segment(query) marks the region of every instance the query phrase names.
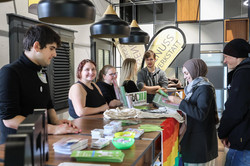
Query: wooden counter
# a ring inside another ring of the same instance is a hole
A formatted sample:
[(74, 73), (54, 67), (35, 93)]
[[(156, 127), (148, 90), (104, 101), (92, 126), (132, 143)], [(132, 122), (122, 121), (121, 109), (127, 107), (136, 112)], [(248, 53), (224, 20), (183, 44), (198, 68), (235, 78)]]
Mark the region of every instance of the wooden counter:
[[(152, 161), (151, 159), (152, 151), (152, 141), (149, 140), (145, 141), (139, 140), (135, 140), (135, 143), (130, 149), (121, 151), (125, 153), (125, 155), (124, 159), (122, 163), (108, 163), (112, 166), (133, 165), (139, 165), (144, 166), (151, 165)], [(49, 161), (45, 163), (47, 164), (45, 165), (50, 165), (52, 166), (57, 165), (63, 162), (76, 162), (75, 158), (70, 158), (70, 155), (61, 154), (59, 153), (55, 153), (52, 146), (53, 144), (54, 143), (64, 137), (66, 137), (62, 135), (60, 136), (51, 136), (50, 134), (49, 139), (49, 149), (50, 147), (49, 156)], [(91, 144), (91, 136), (75, 135), (69, 135), (67, 136), (71, 136), (79, 138), (79, 137), (88, 139), (88, 148), (84, 150), (94, 150), (90, 148)], [(111, 142), (110, 145), (102, 149), (103, 150), (116, 150), (116, 149)], [(97, 162), (100, 164), (108, 164), (104, 162), (103, 162)], [(86, 162), (89, 163), (97, 163), (95, 162)]]
[[(143, 166), (152, 165), (161, 152), (161, 132), (156, 132), (144, 133), (140, 139), (136, 140), (134, 145), (130, 149), (126, 150), (122, 150), (125, 154), (124, 161), (121, 163), (102, 163), (105, 164), (110, 164), (111, 166), (134, 165), (139, 165)], [(57, 135), (49, 135), (49, 161), (46, 162), (46, 165), (50, 165), (52, 166), (57, 165), (63, 162), (76, 162), (74, 158), (70, 158), (70, 155), (61, 154), (59, 153), (55, 153), (53, 149), (53, 143), (54, 143), (64, 137), (70, 136), (71, 137), (80, 137), (85, 138), (89, 140), (88, 145), (88, 150), (94, 150), (90, 148), (91, 140), (91, 130), (98, 128), (102, 129), (104, 125), (110, 122), (112, 120), (107, 120), (103, 119), (103, 114), (96, 114), (98, 115), (86, 116), (86, 117), (73, 120), (73, 123), (83, 131), (79, 134)], [(138, 128), (142, 124), (151, 124), (160, 125), (166, 118), (162, 119), (141, 119), (141, 123), (137, 125), (132, 125), (123, 127), (123, 130), (127, 128)], [(4, 154), (4, 145), (0, 145), (0, 164), (3, 164)], [(116, 148), (110, 142), (110, 145), (101, 150), (115, 150)], [(87, 162), (90, 163), (92, 162)]]

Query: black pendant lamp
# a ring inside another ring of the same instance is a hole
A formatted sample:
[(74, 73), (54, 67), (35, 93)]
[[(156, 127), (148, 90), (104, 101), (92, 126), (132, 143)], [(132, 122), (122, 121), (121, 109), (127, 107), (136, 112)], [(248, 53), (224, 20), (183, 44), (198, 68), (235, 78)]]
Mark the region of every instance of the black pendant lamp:
[(38, 17), (40, 21), (57, 24), (73, 25), (88, 24), (94, 22), (96, 13), (95, 7), (91, 1), (87, 0), (41, 0), (39, 3), (37, 8), (38, 12)]
[(130, 32), (130, 28), (128, 23), (120, 19), (117, 15), (112, 6), (113, 5), (109, 5), (107, 9), (104, 14), (104, 17), (99, 21), (91, 25), (90, 29), (91, 35), (92, 37), (99, 38), (117, 38), (129, 36)]
[(150, 38), (148, 34), (148, 33), (145, 32), (141, 30), (136, 21), (137, 20), (133, 20), (131, 23), (130, 28), (131, 26), (131, 31), (129, 36), (127, 37), (119, 38), (120, 45), (121, 44), (136, 45), (143, 44), (147, 44), (149, 42), (149, 38)]

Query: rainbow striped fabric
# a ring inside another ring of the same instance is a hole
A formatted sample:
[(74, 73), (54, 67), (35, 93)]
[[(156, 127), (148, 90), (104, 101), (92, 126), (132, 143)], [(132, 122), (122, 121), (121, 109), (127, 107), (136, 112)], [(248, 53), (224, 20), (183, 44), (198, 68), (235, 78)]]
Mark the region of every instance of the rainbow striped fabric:
[(182, 164), (181, 160), (181, 156), (178, 151), (179, 141), (178, 137), (179, 131), (179, 123), (173, 118), (167, 118), (161, 125), (163, 129), (162, 134), (162, 141), (161, 145), (162, 153), (162, 165), (165, 166), (181, 166)]

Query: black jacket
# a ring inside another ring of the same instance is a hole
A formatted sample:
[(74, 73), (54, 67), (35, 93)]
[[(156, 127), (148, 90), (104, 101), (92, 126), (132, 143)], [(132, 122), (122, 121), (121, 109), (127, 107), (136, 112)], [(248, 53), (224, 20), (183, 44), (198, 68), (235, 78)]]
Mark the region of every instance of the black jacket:
[(238, 150), (250, 150), (250, 58), (247, 58), (240, 63), (235, 69), (228, 74), (228, 91), (229, 95), (227, 100), (225, 104), (225, 110), (221, 119), (219, 128), (218, 129), (218, 134), (220, 139), (228, 138), (230, 144), (230, 148)]
[(181, 150), (183, 162), (192, 163), (204, 163), (210, 161), (218, 156), (218, 145), (216, 129), (216, 120), (217, 108), (215, 99), (214, 94), (214, 90), (211, 86), (207, 85), (202, 85), (197, 88), (193, 93), (189, 100), (190, 101), (183, 100), (180, 104), (179, 108), (187, 114), (187, 129), (183, 138), (181, 142)]

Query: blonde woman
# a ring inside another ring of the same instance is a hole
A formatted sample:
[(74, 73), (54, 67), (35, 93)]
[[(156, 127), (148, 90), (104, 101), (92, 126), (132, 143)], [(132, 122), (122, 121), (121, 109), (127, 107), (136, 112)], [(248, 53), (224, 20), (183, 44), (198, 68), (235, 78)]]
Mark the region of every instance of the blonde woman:
[(122, 66), (120, 80), (120, 85), (124, 86), (126, 92), (129, 93), (133, 92), (137, 92), (139, 91), (135, 83), (136, 79), (137, 67), (136, 60), (132, 58), (128, 58), (124, 60)]

